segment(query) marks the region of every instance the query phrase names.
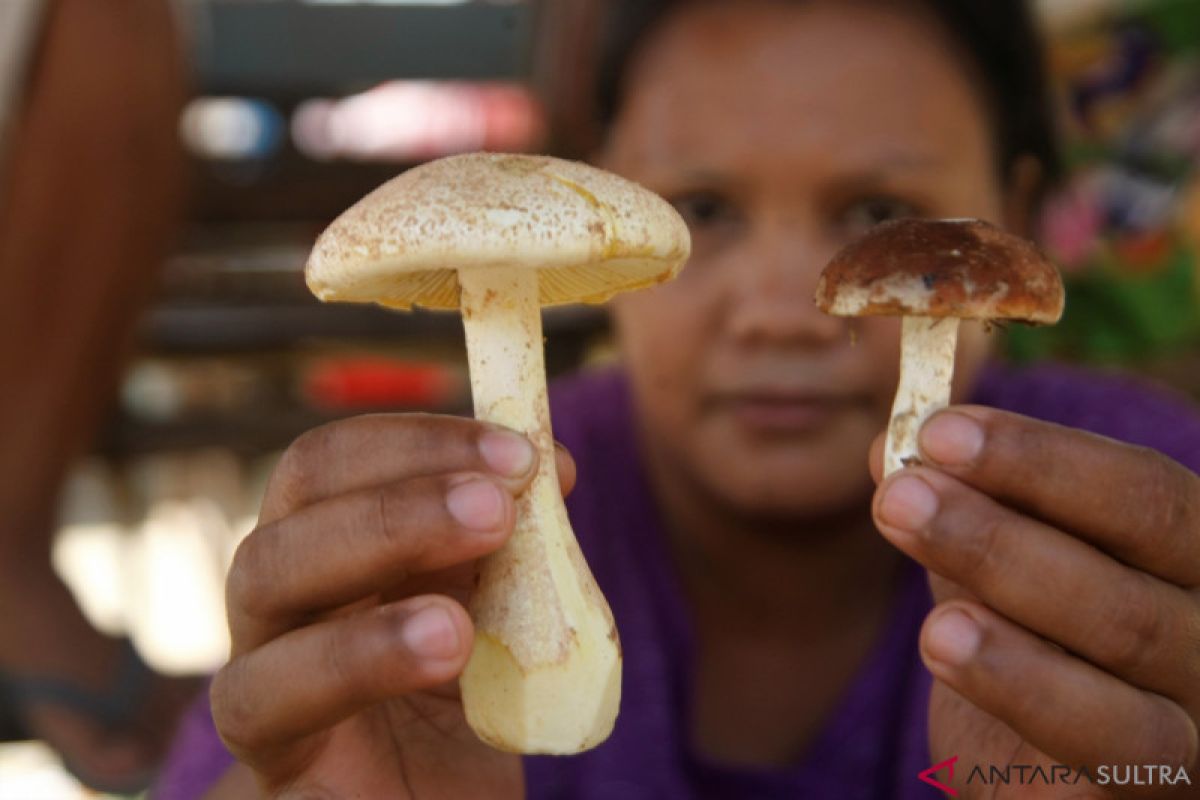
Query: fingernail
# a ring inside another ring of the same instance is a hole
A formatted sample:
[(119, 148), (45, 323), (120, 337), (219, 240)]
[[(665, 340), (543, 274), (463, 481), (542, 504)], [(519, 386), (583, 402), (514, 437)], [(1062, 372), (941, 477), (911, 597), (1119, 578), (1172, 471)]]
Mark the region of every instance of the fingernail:
[(532, 444), (524, 437), (512, 432), (499, 430), (486, 432), (480, 437), (478, 445), (483, 459), (490, 469), (500, 476), (515, 478), (526, 475), (531, 469), (534, 463), (535, 455)]
[(944, 412), (934, 416), (923, 428), (919, 435), (921, 449), (932, 461), (948, 466), (968, 464), (976, 459), (982, 451), (985, 437), (983, 428), (977, 421), (963, 414), (951, 412)]
[(964, 666), (975, 658), (981, 643), (982, 636), (978, 623), (961, 611), (952, 610), (944, 612), (932, 622), (926, 636), (926, 652), (931, 659), (956, 667)]
[(401, 638), (407, 648), (418, 657), (432, 659), (447, 659), (458, 654), (460, 647), (459, 635), (448, 613), (437, 605), (424, 608), (411, 615), (402, 623)]
[(500, 489), (490, 481), (479, 479), (473, 479), (450, 488), (446, 496), (447, 509), (453, 518), (466, 528), (479, 531), (493, 531), (499, 528), (504, 521), (505, 505)]
[(918, 531), (924, 528), (934, 517), (938, 509), (938, 499), (932, 489), (920, 478), (909, 476), (901, 476), (890, 485), (880, 503), (880, 517), (885, 523), (900, 529), (910, 531)]

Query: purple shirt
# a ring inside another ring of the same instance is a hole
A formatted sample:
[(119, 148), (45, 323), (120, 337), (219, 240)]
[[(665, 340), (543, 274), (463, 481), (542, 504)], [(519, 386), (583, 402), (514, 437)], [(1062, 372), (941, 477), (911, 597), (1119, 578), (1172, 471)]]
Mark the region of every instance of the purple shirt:
[[(639, 459), (629, 395), (620, 372), (586, 374), (557, 384), (551, 394), (555, 434), (577, 458), (581, 481), (567, 503), (574, 529), (615, 616), (624, 651), (623, 698), (616, 728), (604, 745), (571, 758), (526, 758), (527, 796), (535, 800), (661, 800), (715, 798), (816, 798), (917, 800), (942, 796), (915, 778), (928, 765), (927, 708), (931, 678), (917, 655), (917, 632), (932, 603), (922, 568), (910, 561), (881, 634), (824, 726), (801, 759), (789, 768), (751, 769), (712, 763), (690, 748), (687, 730), (693, 645), (688, 612), (668, 551), (660, 517)], [(975, 402), (1149, 446), (1200, 472), (1200, 417), (1188, 402), (1126, 379), (1050, 365), (1022, 371), (993, 365), (984, 374), (972, 398)], [(160, 800), (190, 800), (200, 796), (233, 761), (216, 736), (204, 699), (183, 723), (154, 797)]]

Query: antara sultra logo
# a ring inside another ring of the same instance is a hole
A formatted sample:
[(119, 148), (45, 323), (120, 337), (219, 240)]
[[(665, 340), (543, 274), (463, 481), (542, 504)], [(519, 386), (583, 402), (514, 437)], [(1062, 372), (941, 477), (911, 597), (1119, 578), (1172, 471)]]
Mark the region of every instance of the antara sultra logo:
[[(1192, 785), (1191, 777), (1185, 767), (1164, 765), (1100, 765), (1090, 768), (1086, 766), (1015, 764), (1001, 766), (976, 764), (966, 771), (965, 785), (995, 786), (1000, 785), (1074, 785), (1084, 782), (1098, 786), (1121, 787), (1169, 786)], [(960, 793), (951, 786), (959, 759), (957, 755), (937, 763), (917, 774), (918, 779), (952, 797), (958, 797)], [(947, 771), (944, 783), (937, 775), (943, 770)]]

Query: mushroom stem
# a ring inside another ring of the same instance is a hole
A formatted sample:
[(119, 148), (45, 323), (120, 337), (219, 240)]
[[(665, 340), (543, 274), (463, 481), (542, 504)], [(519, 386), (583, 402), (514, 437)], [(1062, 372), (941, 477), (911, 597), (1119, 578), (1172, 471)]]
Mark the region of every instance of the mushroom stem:
[(533, 270), (485, 268), (458, 272), (476, 418), (526, 433), (539, 452), (539, 469), (528, 490), (518, 497), (515, 530), (506, 546), (482, 562), (480, 578), (469, 605), (476, 630), (473, 652), (460, 681), (467, 721), (480, 738), (499, 749), (524, 753), (565, 754), (583, 751), (605, 740), (612, 728), (619, 704), (621, 654), (611, 613), (579, 550), (562, 501), (547, 399), (537, 273)]
[(951, 317), (938, 318), (907, 316), (902, 319), (900, 377), (889, 424), (885, 449), (884, 474), (888, 475), (905, 466), (919, 462), (918, 435), (922, 425), (937, 410), (949, 404), (954, 366), (959, 320)]

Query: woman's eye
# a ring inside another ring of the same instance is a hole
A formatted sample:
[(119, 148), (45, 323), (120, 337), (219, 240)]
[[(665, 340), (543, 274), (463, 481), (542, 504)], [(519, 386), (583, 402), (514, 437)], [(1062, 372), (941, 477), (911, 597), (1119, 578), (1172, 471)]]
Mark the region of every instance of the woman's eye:
[(897, 198), (874, 197), (860, 200), (849, 205), (841, 212), (839, 223), (851, 236), (857, 236), (865, 233), (878, 224), (892, 220), (922, 216), (918, 208), (913, 204)]
[(719, 194), (712, 192), (694, 192), (676, 197), (671, 201), (673, 205), (690, 228), (695, 230), (735, 221), (738, 216), (737, 211), (733, 204)]

